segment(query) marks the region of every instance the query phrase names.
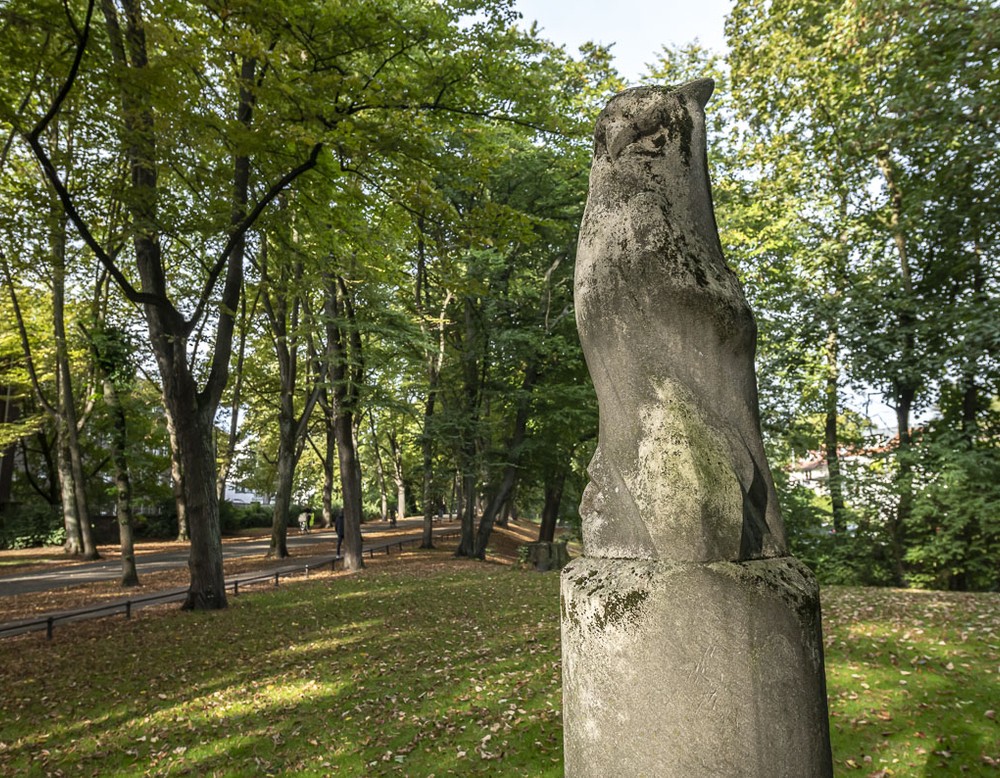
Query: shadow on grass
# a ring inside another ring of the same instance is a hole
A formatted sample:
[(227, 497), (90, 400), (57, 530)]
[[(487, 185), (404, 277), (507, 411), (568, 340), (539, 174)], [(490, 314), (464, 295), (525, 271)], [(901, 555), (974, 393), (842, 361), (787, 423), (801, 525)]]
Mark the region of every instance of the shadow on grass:
[[(562, 776), (557, 577), (456, 560), (443, 550), (424, 554), (433, 569), (369, 571), (355, 576), (321, 579), (233, 599), (230, 610), (219, 613), (144, 612), (132, 621), (109, 620), (69, 626), (50, 643), (36, 635), (0, 643), (0, 775), (267, 775)], [(868, 775), (889, 768), (894, 776), (984, 775), (983, 755), (998, 756), (997, 722), (982, 715), (999, 698), (996, 646), (998, 597), (964, 598), (855, 590), (824, 590), (828, 680), (837, 775)]]
[(449, 572), (414, 578), (401, 574), (379, 573), (307, 583), (237, 600), (228, 612), (213, 614), (161, 613), (126, 622), (97, 622), (68, 630), (50, 645), (36, 640), (11, 641), (0, 650), (17, 649), (3, 660), (1, 774), (14, 775), (53, 773), (109, 775), (165, 774), (232, 775), (292, 773), (303, 775), (455, 774), (460, 775), (562, 775), (559, 709), (557, 577), (514, 573), (506, 569), (456, 563)]

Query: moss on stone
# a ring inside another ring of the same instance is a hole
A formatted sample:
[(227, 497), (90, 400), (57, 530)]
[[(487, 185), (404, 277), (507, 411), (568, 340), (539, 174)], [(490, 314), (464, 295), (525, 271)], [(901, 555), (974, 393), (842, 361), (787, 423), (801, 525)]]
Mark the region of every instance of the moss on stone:
[(614, 593), (605, 601), (603, 609), (595, 616), (594, 623), (599, 630), (604, 630), (606, 626), (621, 627), (628, 623), (631, 619), (649, 598), (650, 594), (648, 590), (641, 589), (620, 593)]

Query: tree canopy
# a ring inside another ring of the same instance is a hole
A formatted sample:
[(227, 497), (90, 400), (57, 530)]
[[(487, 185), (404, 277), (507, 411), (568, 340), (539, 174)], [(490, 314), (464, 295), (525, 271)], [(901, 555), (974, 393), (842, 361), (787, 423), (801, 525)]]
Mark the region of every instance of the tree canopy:
[[(40, 506), (57, 512), (52, 529), (71, 553), (96, 554), (90, 526), (118, 500), (123, 525), (166, 525), (192, 542), (191, 608), (225, 607), (220, 540), (228, 484), (249, 488), (271, 503), (271, 554), (284, 556), (287, 522), (303, 508), (327, 524), (344, 511), (348, 566), (361, 567), (360, 524), (372, 519), (422, 514), (427, 546), (434, 517), (444, 512), (461, 517), (463, 556), (484, 557), (495, 524), (514, 514), (538, 517), (543, 540), (560, 520), (572, 524), (596, 437), (597, 409), (575, 331), (572, 285), (577, 229), (585, 202), (593, 118), (623, 83), (608, 49), (591, 43), (572, 54), (537, 35), (508, 0), (407, 0), (398, 3), (228, 0), (14, 0), (0, 8), (0, 318), (0, 516), (6, 524)], [(728, 53), (665, 47), (645, 80), (671, 84), (710, 74), (718, 84), (709, 111), (711, 168), (721, 237), (759, 320), (758, 371), (765, 431), (795, 551), (817, 566), (821, 579), (962, 588), (995, 588), (1000, 519), (1000, 404), (996, 172), (1000, 12), (988, 2), (903, 3), (737, 0), (727, 23)], [(888, 425), (873, 419), (871, 398), (891, 408)]]

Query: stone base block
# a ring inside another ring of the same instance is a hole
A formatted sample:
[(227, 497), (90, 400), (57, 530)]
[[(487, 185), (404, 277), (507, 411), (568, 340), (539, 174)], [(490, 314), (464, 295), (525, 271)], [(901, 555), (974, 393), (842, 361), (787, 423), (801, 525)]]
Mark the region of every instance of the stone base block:
[(562, 573), (562, 631), (565, 773), (568, 778), (627, 776), (631, 778), (733, 778), (822, 778), (832, 775), (818, 587), (809, 569), (791, 557), (736, 563), (672, 563), (582, 557), (571, 562)]
[(518, 567), (529, 567), (539, 572), (543, 572), (562, 569), (568, 564), (569, 560), (566, 541), (546, 542), (540, 542), (523, 543), (518, 550)]

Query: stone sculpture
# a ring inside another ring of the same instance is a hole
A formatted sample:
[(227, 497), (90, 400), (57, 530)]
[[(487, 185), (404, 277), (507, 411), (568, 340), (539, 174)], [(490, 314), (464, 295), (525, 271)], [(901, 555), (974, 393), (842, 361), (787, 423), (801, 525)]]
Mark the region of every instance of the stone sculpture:
[(588, 202), (580, 231), (575, 283), (578, 330), (600, 405), (599, 441), (581, 506), (585, 555), (565, 568), (562, 581), (565, 748), (567, 776), (826, 776), (831, 774), (817, 584), (809, 571), (787, 554), (783, 525), (761, 438), (754, 359), (756, 326), (737, 279), (725, 263), (715, 222), (706, 159), (705, 107), (714, 83), (703, 78), (678, 88), (640, 87), (614, 96), (597, 120)]
[(760, 436), (754, 356), (757, 329), (737, 279), (725, 263), (716, 228), (706, 165), (704, 110), (714, 84), (704, 78), (673, 91), (651, 86), (630, 90), (615, 97), (598, 119), (589, 198), (580, 231), (576, 271), (576, 307), (581, 340), (600, 403), (600, 445), (589, 470), (591, 479), (582, 507), (587, 555), (686, 561), (740, 560), (785, 555), (784, 532)]

